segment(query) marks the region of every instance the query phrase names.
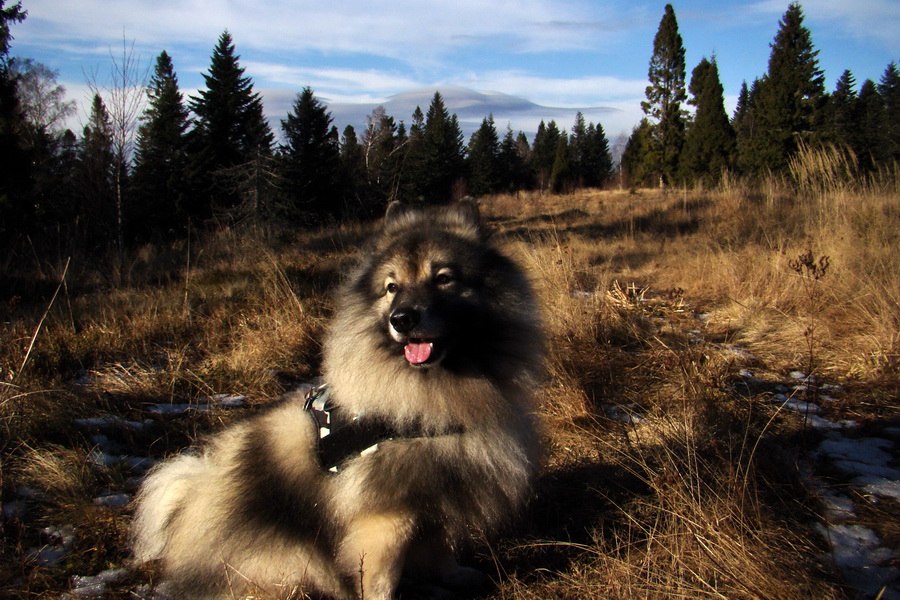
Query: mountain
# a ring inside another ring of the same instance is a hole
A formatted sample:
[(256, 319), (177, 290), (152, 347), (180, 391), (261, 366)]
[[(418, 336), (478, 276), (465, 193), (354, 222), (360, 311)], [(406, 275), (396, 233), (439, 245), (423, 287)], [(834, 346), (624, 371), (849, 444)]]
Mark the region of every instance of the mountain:
[[(404, 120), (408, 129), (414, 109), (418, 107), (426, 114), (436, 91), (440, 91), (449, 112), (457, 115), (466, 140), (478, 128), (485, 117), (493, 114), (499, 136), (504, 136), (508, 124), (516, 132), (523, 131), (532, 139), (541, 120), (547, 122), (555, 120), (560, 129), (570, 130), (575, 120), (576, 112), (582, 112), (586, 121), (602, 124), (610, 137), (610, 123), (617, 123), (612, 130), (617, 133), (618, 123), (624, 116), (622, 110), (605, 107), (559, 107), (543, 106), (519, 97), (492, 91), (479, 91), (459, 86), (437, 86), (406, 91), (385, 98), (383, 102), (371, 103), (348, 103), (332, 102), (326, 97), (320, 98), (328, 107), (334, 123), (341, 133), (348, 123), (354, 127), (358, 135), (362, 135), (366, 127), (366, 119), (379, 104), (398, 123)], [(273, 130), (280, 131), (280, 119), (290, 111), (296, 92), (262, 89), (268, 115), (272, 122)]]

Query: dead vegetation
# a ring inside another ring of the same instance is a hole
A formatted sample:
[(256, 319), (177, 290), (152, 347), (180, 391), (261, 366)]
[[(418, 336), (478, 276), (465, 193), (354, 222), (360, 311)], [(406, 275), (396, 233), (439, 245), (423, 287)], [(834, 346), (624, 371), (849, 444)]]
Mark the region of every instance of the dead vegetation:
[[(548, 445), (545, 470), (523, 522), (501, 539), (473, 547), (468, 557), (497, 580), (488, 597), (508, 599), (569, 598), (850, 598), (821, 538), (810, 526), (820, 519), (820, 505), (800, 475), (813, 435), (797, 414), (787, 414), (771, 402), (771, 390), (742, 386), (739, 369), (750, 369), (775, 383), (797, 368), (848, 390), (830, 410), (863, 423), (896, 420), (900, 318), (900, 195), (895, 172), (864, 181), (847, 176), (844, 156), (802, 153), (793, 178), (752, 187), (728, 179), (719, 189), (627, 192), (585, 191), (566, 196), (501, 196), (482, 199), (485, 211), (512, 252), (527, 266), (541, 294), (551, 345), (550, 372), (541, 393)], [(0, 298), (0, 462), (4, 511), (0, 568), (1, 595), (13, 598), (56, 598), (74, 585), (70, 577), (125, 565), (128, 510), (95, 502), (106, 493), (134, 491), (136, 471), (124, 463), (102, 464), (96, 452), (112, 442), (121, 455), (161, 456), (179, 451), (212, 429), (317, 375), (320, 336), (331, 306), (330, 292), (371, 225), (352, 225), (315, 232), (283, 232), (260, 228), (225, 232), (165, 248), (146, 247), (135, 253), (118, 287), (95, 262), (48, 263), (9, 262), (10, 292)], [(75, 536), (63, 558), (42, 564), (33, 551), (52, 544), (53, 529), (69, 525)], [(159, 403), (197, 407), (181, 416), (161, 415), (144, 428), (147, 406)], [(125, 597), (154, 574), (133, 573), (108, 589), (108, 597)], [(250, 399), (238, 410), (208, 404), (215, 394), (242, 394)], [(891, 503), (865, 505), (869, 522), (893, 522)], [(81, 420), (102, 415), (133, 424), (113, 433)]]

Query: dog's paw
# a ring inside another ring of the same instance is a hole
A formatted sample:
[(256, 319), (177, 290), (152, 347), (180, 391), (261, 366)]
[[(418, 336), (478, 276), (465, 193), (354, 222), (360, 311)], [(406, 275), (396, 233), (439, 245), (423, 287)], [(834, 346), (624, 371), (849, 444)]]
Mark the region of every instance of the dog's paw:
[(461, 566), (457, 566), (454, 570), (444, 574), (441, 579), (442, 585), (455, 591), (471, 591), (480, 589), (486, 586), (488, 579), (486, 575), (477, 569)]

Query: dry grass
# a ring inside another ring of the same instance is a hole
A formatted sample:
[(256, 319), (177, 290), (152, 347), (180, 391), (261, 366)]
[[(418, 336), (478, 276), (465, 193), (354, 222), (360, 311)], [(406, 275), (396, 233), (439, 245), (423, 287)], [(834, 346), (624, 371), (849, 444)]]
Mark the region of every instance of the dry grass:
[[(549, 375), (541, 393), (548, 446), (545, 471), (523, 525), (469, 556), (499, 580), (492, 598), (844, 598), (836, 571), (820, 558), (827, 550), (809, 527), (818, 512), (796, 469), (808, 441), (800, 419), (792, 419), (735, 383), (737, 370), (748, 366), (775, 379), (798, 368), (850, 389), (840, 409), (862, 421), (896, 417), (900, 315), (900, 197), (895, 170), (861, 182), (846, 154), (803, 150), (790, 178), (750, 187), (728, 177), (719, 189), (670, 191), (585, 191), (566, 196), (486, 197), (482, 202), (502, 241), (527, 267), (541, 295), (551, 346)], [(99, 468), (88, 459), (101, 433), (71, 426), (74, 418), (105, 414), (140, 421), (145, 403), (200, 403), (213, 393), (247, 394), (250, 409), (319, 374), (319, 340), (330, 310), (330, 292), (371, 226), (352, 225), (302, 234), (269, 229), (231, 230), (167, 247), (144, 247), (114, 276), (89, 262), (73, 260), (63, 278), (65, 261), (24, 267), (13, 280), (21, 291), (0, 303), (0, 473), (4, 503), (15, 500), (22, 486), (39, 492), (28, 501), (30, 520), (4, 520), (0, 568), (2, 594), (20, 598), (52, 598), (68, 588), (67, 577), (124, 564), (126, 513), (90, 503), (103, 490), (133, 489), (121, 466)], [(241, 411), (216, 410), (163, 421), (162, 428), (135, 431), (115, 441), (124, 453), (160, 455), (179, 450)], [(62, 563), (48, 568), (26, 560), (28, 548), (46, 542), (40, 529), (65, 522), (77, 526), (75, 548)], [(805, 254), (830, 257), (824, 277), (791, 266)], [(871, 522), (879, 521), (878, 506), (867, 505)], [(132, 577), (116, 594), (140, 583)]]

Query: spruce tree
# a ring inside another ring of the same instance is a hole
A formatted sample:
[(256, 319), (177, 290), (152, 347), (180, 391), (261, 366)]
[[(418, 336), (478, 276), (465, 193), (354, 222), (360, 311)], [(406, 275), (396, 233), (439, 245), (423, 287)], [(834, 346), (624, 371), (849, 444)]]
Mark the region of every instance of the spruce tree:
[(891, 62), (887, 67), (878, 86), (878, 91), (884, 105), (884, 141), (885, 145), (884, 160), (900, 160), (900, 74), (896, 62)]
[(781, 20), (779, 30), (772, 44), (767, 73), (760, 83), (754, 110), (755, 129), (743, 154), (747, 159), (747, 166), (753, 173), (760, 174), (768, 170), (779, 172), (786, 170), (789, 157), (797, 150), (799, 142), (814, 142), (819, 132), (820, 110), (824, 100), (824, 76), (818, 66), (818, 50), (814, 49), (810, 32), (803, 24), (803, 11), (797, 2), (790, 5)]
[(500, 143), (492, 114), (482, 121), (480, 128), (474, 132), (470, 140), (468, 151), (469, 181), (468, 190), (470, 194), (477, 196), (489, 194), (497, 191), (500, 185)]
[(559, 139), (561, 134), (555, 121), (551, 120), (547, 125), (541, 120), (536, 133), (532, 147), (532, 168), (535, 175), (537, 188), (542, 191), (549, 187)]
[(861, 167), (865, 170), (874, 170), (877, 166), (888, 158), (885, 122), (885, 104), (877, 86), (872, 80), (868, 79), (861, 85), (857, 100), (856, 108), (857, 128), (859, 139), (858, 159)]
[(751, 141), (756, 133), (756, 110), (759, 87), (759, 80), (755, 79), (749, 88), (744, 80), (739, 95), (734, 115), (731, 122), (733, 130), (735, 131), (736, 147), (734, 162), (738, 171), (747, 174), (752, 173), (754, 161), (751, 151)]
[(590, 123), (587, 127), (584, 175), (583, 184), (588, 187), (602, 187), (612, 178), (613, 162), (608, 140), (601, 124)]
[(189, 117), (170, 56), (164, 51), (159, 55), (147, 89), (148, 103), (138, 130), (132, 185), (132, 193), (135, 201), (132, 210), (135, 233), (145, 235), (154, 231), (184, 227), (186, 216), (190, 211), (187, 205), (194, 195), (189, 182), (186, 134), (190, 123)]
[(520, 130), (516, 137), (516, 153), (518, 156), (519, 166), (521, 170), (517, 178), (518, 184), (517, 189), (534, 189), (536, 178), (532, 167), (533, 161), (533, 151), (526, 134)]
[(696, 107), (696, 113), (686, 134), (681, 163), (681, 179), (687, 182), (701, 181), (709, 185), (719, 181), (724, 170), (730, 166), (735, 147), (735, 135), (724, 106), (724, 90), (719, 78), (718, 67), (714, 57), (711, 61), (704, 58), (693, 72), (690, 89), (694, 95), (692, 102)]
[(675, 176), (685, 135), (685, 113), (680, 104), (686, 100), (685, 83), (685, 53), (674, 10), (671, 4), (667, 4), (653, 43), (653, 50), (648, 73), (650, 83), (645, 92), (647, 100), (642, 103), (642, 109), (651, 121), (650, 150), (653, 167), (662, 185)]
[(418, 192), (417, 197), (421, 197), (426, 204), (441, 204), (451, 200), (456, 182), (464, 176), (465, 166), (464, 138), (456, 115), (449, 113), (439, 92), (436, 91), (425, 117), (424, 128), (422, 139), (422, 164), (418, 166), (418, 172), (414, 174), (413, 185)]
[(371, 208), (368, 204), (367, 197), (364, 153), (353, 125), (347, 125), (342, 133), (340, 147), (341, 179), (340, 191), (344, 201), (344, 205), (349, 215), (357, 217), (372, 217)]
[(283, 176), (289, 200), (298, 210), (311, 212), (321, 218), (338, 218), (341, 214), (340, 198), (337, 191), (341, 168), (339, 140), (337, 130), (332, 124), (332, 118), (325, 105), (316, 98), (311, 88), (307, 86), (298, 94), (291, 111), (282, 123), (285, 143), (282, 147)]
[(620, 161), (620, 168), (624, 174), (624, 182), (631, 187), (645, 187), (653, 184), (653, 178), (658, 176), (655, 171), (655, 164), (650, 158), (651, 134), (652, 126), (645, 117), (633, 130), (627, 142)]
[(855, 90), (855, 79), (850, 70), (845, 70), (837, 81), (835, 91), (828, 97), (823, 122), (823, 140), (827, 142), (848, 147), (856, 154), (860, 148), (857, 129), (858, 121), (856, 112), (857, 106), (857, 94)]
[(256, 163), (259, 155), (269, 156), (274, 137), (264, 115), (260, 95), (254, 92), (250, 78), (245, 76), (230, 33), (226, 30), (221, 35), (214, 49), (208, 74), (204, 74), (206, 88), (190, 99), (189, 106), (196, 116), (196, 124), (190, 135), (195, 172), (205, 179), (203, 204), (195, 211), (201, 217), (209, 215), (213, 200), (227, 208), (236, 206), (242, 199), (232, 186), (223, 184), (221, 174), (234, 167)]
[(113, 146), (111, 121), (105, 105), (100, 95), (96, 93), (93, 97), (88, 123), (84, 128), (78, 151), (77, 182), (80, 210), (86, 223), (87, 237), (91, 243), (115, 243), (116, 222), (114, 173), (115, 169), (115, 157)]
[(23, 134), (24, 118), (17, 93), (17, 81), (10, 68), (9, 49), (13, 37), (10, 32), (10, 24), (23, 22), (28, 12), (22, 9), (21, 1), (4, 8), (5, 0), (0, 0), (0, 166), (0, 233), (32, 224), (35, 207), (29, 196), (31, 160)]
[(591, 168), (588, 155), (588, 127), (583, 115), (579, 110), (576, 115), (569, 141), (569, 151), (571, 178), (573, 185), (579, 187), (587, 185), (586, 181), (589, 177), (588, 172)]
[(566, 134), (558, 137), (557, 145), (554, 154), (554, 159), (549, 182), (549, 187), (552, 192), (558, 194), (571, 190), (571, 171), (568, 142)]

